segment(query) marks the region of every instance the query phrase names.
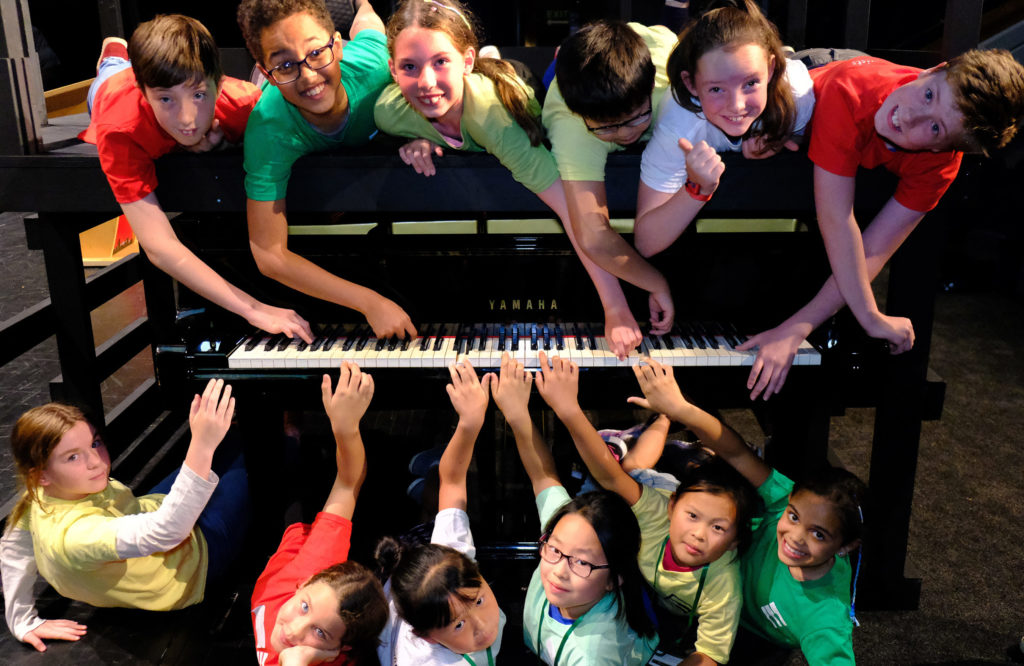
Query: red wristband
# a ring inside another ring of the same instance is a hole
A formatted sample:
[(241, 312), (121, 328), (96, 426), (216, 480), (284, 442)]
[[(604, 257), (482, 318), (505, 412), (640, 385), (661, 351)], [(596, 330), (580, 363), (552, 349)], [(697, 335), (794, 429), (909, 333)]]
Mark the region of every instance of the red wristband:
[(689, 196), (697, 201), (706, 202), (712, 198), (713, 192), (708, 194), (701, 194), (701, 186), (693, 181), (687, 180), (684, 187)]

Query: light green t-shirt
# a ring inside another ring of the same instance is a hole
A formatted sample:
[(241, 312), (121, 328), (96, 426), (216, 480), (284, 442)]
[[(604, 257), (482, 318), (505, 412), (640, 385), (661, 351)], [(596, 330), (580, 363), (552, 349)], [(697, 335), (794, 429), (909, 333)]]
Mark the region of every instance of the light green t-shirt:
[(111, 478), (105, 490), (80, 500), (63, 500), (40, 495), (43, 506), (33, 502), (31, 507), (30, 528), (38, 571), (62, 596), (100, 607), (124, 607), (166, 611), (184, 608), (203, 600), (208, 562), (207, 544), (199, 529), (194, 527), (187, 539), (171, 550), (140, 557), (121, 559), (116, 551), (117, 517), (156, 511), (166, 495), (159, 494), (135, 497), (129, 488)]
[[(546, 663), (554, 666), (592, 665), (621, 666), (646, 664), (653, 654), (658, 642), (658, 636), (639, 637), (624, 620), (616, 618), (618, 604), (613, 593), (606, 593), (598, 603), (572, 624), (564, 624), (549, 615), (549, 609), (538, 569), (532, 575), (524, 605), (523, 620), (524, 639), (528, 647)], [(563, 486), (553, 486), (539, 493), (536, 500), (542, 526), (563, 505), (571, 499)], [(557, 665), (554, 661), (565, 638)], [(570, 627), (574, 627), (566, 640)]]
[[(632, 507), (640, 526), (642, 541), (638, 561), (644, 577), (653, 587), (661, 604), (676, 615), (687, 616), (690, 612), (700, 583), (701, 571), (685, 572), (666, 570), (663, 565), (665, 541), (669, 534), (669, 517), (668, 510), (671, 492), (642, 485), (642, 496)], [(728, 662), (740, 617), (742, 602), (739, 562), (734, 551), (730, 551), (710, 564), (697, 607), (697, 638), (694, 649), (720, 663)]]
[[(587, 129), (582, 117), (568, 110), (555, 78), (546, 93), (542, 118), (562, 180), (569, 181), (604, 181), (608, 153), (624, 149), (620, 145), (600, 139)], [(664, 26), (647, 27), (637, 23), (628, 23), (629, 27), (639, 34), (650, 51), (656, 72), (652, 102), (653, 117), (650, 126), (640, 139), (641, 143), (649, 139), (656, 121), (661, 100), (669, 87), (666, 69), (667, 58), (677, 41), (676, 35)]]
[[(526, 133), (501, 102), (492, 79), (474, 71), (464, 78), (465, 84), (461, 125), (462, 145), (453, 145), (421, 114), (409, 104), (396, 84), (389, 85), (377, 100), (374, 115), (378, 127), (388, 134), (412, 138), (425, 138), (439, 145), (458, 150), (487, 152), (495, 156), (512, 174), (516, 180), (535, 193), (543, 192), (558, 179), (558, 171), (553, 157), (544, 145), (532, 146)], [(530, 92), (529, 110), (535, 115), (540, 116), (540, 105), (527, 85)]]
[(342, 147), (354, 147), (366, 144), (377, 131), (373, 118), (373, 105), (382, 90), (391, 80), (387, 62), (388, 57), (384, 33), (366, 28), (359, 32), (354, 39), (345, 44), (341, 61), (337, 65), (341, 71), (341, 82), (348, 96), (349, 114), (344, 126), (337, 132), (327, 135), (317, 130), (304, 119), (298, 109), (284, 99), (279, 90), (269, 83), (264, 84), (263, 92), (249, 118), (244, 141), (245, 186), (247, 198), (258, 201), (274, 201), (286, 198), (293, 163), (305, 154)]
[(766, 506), (763, 520), (755, 526), (751, 545), (741, 562), (744, 601), (742, 623), (777, 644), (800, 649), (811, 666), (821, 665), (855, 664), (852, 642), (852, 623), (849, 616), (851, 572), (849, 558), (837, 557), (831, 570), (819, 580), (798, 582), (778, 557), (777, 524), (787, 506), (794, 482), (774, 470), (771, 475), (757, 490)]

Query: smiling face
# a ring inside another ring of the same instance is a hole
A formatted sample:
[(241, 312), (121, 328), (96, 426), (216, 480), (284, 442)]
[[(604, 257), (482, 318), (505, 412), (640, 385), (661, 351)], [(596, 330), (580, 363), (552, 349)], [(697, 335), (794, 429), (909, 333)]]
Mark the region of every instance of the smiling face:
[(325, 582), (314, 582), (299, 588), (290, 600), (284, 603), (279, 611), (270, 639), (270, 646), (279, 654), (286, 648), (302, 645), (329, 651), (338, 650), (346, 630), (345, 624), (338, 613), (339, 603), (337, 593)]
[(393, 58), (389, 59), (391, 74), (406, 100), (418, 111), (430, 120), (457, 127), (461, 118), (464, 90), (464, 76), (472, 71), (476, 56), (472, 47), (461, 53), (445, 32), (413, 26), (402, 30), (394, 40)]
[(708, 121), (730, 136), (739, 137), (745, 134), (764, 110), (767, 102), (768, 86), (774, 61), (760, 45), (750, 43), (733, 48), (723, 46), (708, 51), (699, 58), (695, 74), (692, 78), (687, 71), (682, 73), (683, 82), (692, 95), (698, 98), (703, 113)]
[(841, 528), (834, 504), (825, 498), (805, 490), (791, 495), (790, 502), (777, 524), (778, 556), (781, 562), (790, 567), (791, 572), (800, 580), (812, 580), (821, 576), (831, 568), (834, 556), (842, 546)]
[[(426, 636), (429, 641), (438, 643), (458, 654), (469, 654), (483, 650), (491, 646), (497, 639), (500, 621), (499, 608), (493, 592), (485, 580), (479, 588), (464, 588), (459, 590), (459, 596), (451, 595), (450, 600), (452, 620), (447, 626), (431, 630)], [(472, 598), (471, 602), (466, 602), (463, 597)]]
[[(563, 616), (569, 618), (578, 618), (596, 604), (604, 594), (613, 588), (609, 569), (593, 569), (589, 577), (583, 578), (570, 570), (567, 558), (563, 557), (554, 565), (541, 558), (539, 567), (541, 580), (548, 602), (560, 609)], [(607, 561), (596, 532), (589, 522), (578, 514), (570, 513), (561, 518), (549, 536), (548, 542), (563, 554), (596, 565), (607, 565)]]
[(179, 145), (190, 146), (197, 144), (208, 132), (213, 122), (218, 91), (216, 82), (211, 78), (197, 82), (185, 82), (169, 88), (152, 87), (143, 87), (143, 95), (153, 110), (158, 123)]
[(669, 506), (669, 543), (673, 557), (678, 564), (690, 567), (698, 567), (715, 561), (737, 545), (736, 505), (730, 496), (701, 491), (683, 493)]
[(106, 447), (90, 424), (84, 421), (78, 421), (64, 435), (51, 453), (40, 475), (39, 482), (47, 496), (67, 500), (78, 500), (95, 493), (103, 491), (108, 483), (110, 467), (110, 458)]
[(945, 72), (927, 70), (919, 75), (915, 80), (896, 89), (885, 99), (874, 117), (874, 129), (886, 141), (904, 150), (936, 152), (950, 150), (963, 132), (963, 117), (956, 104), (954, 95), (947, 81)]
[[(341, 75), (338, 63), (342, 57), (342, 42), (340, 33), (334, 32), (333, 58), (330, 64), (315, 70), (304, 64), (298, 66), (300, 76), (292, 82), (280, 84), (268, 75), (271, 84), (278, 88), (285, 100), (297, 108), (304, 118), (313, 125), (325, 131), (337, 129), (346, 117), (348, 110), (348, 99), (341, 81)], [(331, 41), (332, 34), (307, 13), (297, 13), (275, 22), (261, 31), (260, 37), (263, 56), (261, 64), (266, 76), (268, 71), (287, 63), (297, 63), (305, 59), (310, 53), (326, 47)]]

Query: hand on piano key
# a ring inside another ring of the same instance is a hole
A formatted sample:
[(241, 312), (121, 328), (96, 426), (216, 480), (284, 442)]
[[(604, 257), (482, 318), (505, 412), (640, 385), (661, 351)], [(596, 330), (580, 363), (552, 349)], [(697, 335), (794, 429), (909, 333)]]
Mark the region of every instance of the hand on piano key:
[(526, 370), (522, 363), (515, 359), (507, 351), (502, 354), (500, 372), (496, 379), (491, 379), (491, 393), (497, 406), (502, 412), (506, 420), (514, 429), (521, 428), (532, 428), (528, 406), (533, 378), (533, 373)]
[(579, 368), (576, 363), (558, 356), (554, 356), (549, 359), (545, 353), (539, 351), (540, 369), (536, 376), (538, 391), (542, 397), (557, 415), (561, 418), (580, 409), (578, 401)]
[(642, 337), (639, 326), (628, 309), (621, 311), (613, 310), (605, 310), (605, 317), (604, 338), (606, 342), (607, 350), (611, 353), (612, 357), (621, 360), (625, 360), (631, 351), (641, 343)]
[(254, 306), (251, 314), (246, 318), (249, 323), (264, 331), (274, 334), (282, 333), (290, 338), (299, 338), (308, 343), (312, 342), (313, 337), (309, 323), (293, 310), (274, 307), (258, 302)]
[(376, 298), (371, 303), (364, 315), (375, 336), (379, 338), (389, 338), (394, 335), (401, 337), (409, 336), (416, 337), (417, 331), (410, 318), (403, 309), (391, 300), (373, 293)]
[(459, 416), (459, 425), (478, 430), (482, 427), (490, 397), (490, 389), (493, 373), (484, 374), (483, 380), (478, 379), (476, 372), (469, 360), (461, 356), (456, 363), (448, 366), (452, 381), (445, 387), (454, 408)]
[(801, 330), (809, 327), (789, 326), (783, 325), (760, 333), (751, 337), (736, 349), (748, 352), (756, 348), (756, 357), (753, 362), (746, 386), (751, 390), (750, 399), (755, 400), (762, 394), (765, 401), (780, 391), (800, 350), (806, 347), (813, 350), (819, 364), (821, 359), (805, 340), (806, 334)]

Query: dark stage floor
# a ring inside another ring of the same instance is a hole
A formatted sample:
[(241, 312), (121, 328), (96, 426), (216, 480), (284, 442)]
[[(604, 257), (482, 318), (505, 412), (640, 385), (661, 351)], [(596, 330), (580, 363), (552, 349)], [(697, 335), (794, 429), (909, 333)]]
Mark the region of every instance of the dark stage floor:
[[(1020, 344), (1024, 313), (1020, 299), (990, 291), (957, 291), (938, 295), (931, 367), (948, 382), (943, 419), (924, 424), (910, 536), (911, 573), (924, 579), (919, 611), (858, 611), (862, 626), (854, 632), (858, 662), (865, 664), (991, 664), (1008, 662), (1008, 650), (1024, 634), (1024, 600), (1018, 575), (1022, 557), (1018, 535), (1024, 522), (1024, 467), (1018, 446), (1024, 429), (1024, 365)], [(42, 586), (44, 617), (75, 616), (90, 626), (87, 636), (78, 644), (53, 642), (47, 654), (41, 656), (0, 630), (0, 664), (250, 664), (253, 658), (248, 598), (262, 561), (256, 554), (239, 565), (234, 584), (210, 591), (206, 603), (188, 610), (163, 614), (118, 610), (97, 610), (59, 600)], [(371, 475), (355, 521), (358, 533), (361, 515), (381, 508), (411, 525), (419, 519), (419, 509), (400, 492), (410, 478), (403, 465), (410, 454), (449, 436), (450, 414), (422, 411), (372, 414), (365, 423), (364, 436), (369, 450)], [(47, 381), (59, 373), (52, 339), (0, 371), (0, 503), (14, 494), (8, 448), (9, 427), (23, 410), (47, 400)], [(0, 321), (47, 296), (40, 255), (26, 250), (20, 214), (0, 214)], [(500, 662), (527, 663), (519, 641), (520, 590), (533, 563), (490, 563), (487, 568), (509, 620)], [(871, 411), (851, 410), (832, 421), (832, 452), (851, 469), (866, 477), (871, 443)], [(133, 292), (108, 305), (95, 321), (98, 343), (141, 308), (141, 297)], [(104, 395), (108, 410), (150, 366), (144, 354), (130, 370), (105, 382)], [(753, 417), (737, 410), (725, 416), (754, 442), (760, 438)], [(318, 456), (317, 420), (313, 411), (305, 424), (306, 458)], [(793, 653), (777, 663), (802, 664), (802, 657)], [(319, 479), (305, 483), (309, 494), (317, 496)], [(356, 542), (356, 553), (365, 555), (367, 544)]]

